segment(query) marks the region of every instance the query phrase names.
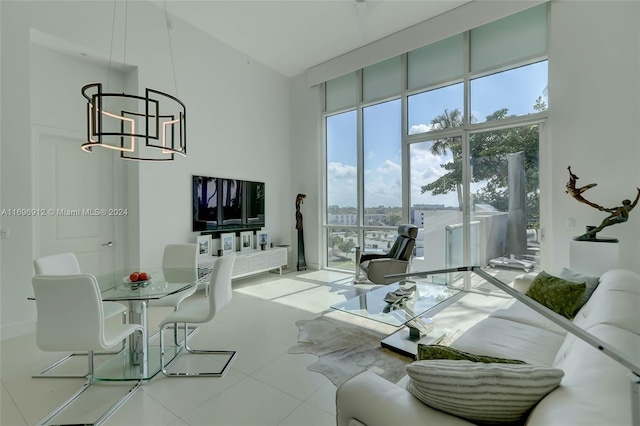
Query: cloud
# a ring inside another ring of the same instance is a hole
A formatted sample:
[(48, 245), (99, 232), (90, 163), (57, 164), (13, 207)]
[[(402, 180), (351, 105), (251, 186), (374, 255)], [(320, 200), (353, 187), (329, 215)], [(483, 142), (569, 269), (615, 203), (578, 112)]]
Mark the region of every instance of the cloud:
[(351, 177), (355, 178), (357, 175), (357, 170), (355, 166), (347, 165), (341, 163), (333, 162), (328, 163), (327, 173), (329, 178), (334, 178), (338, 179)]
[(370, 207), (384, 206), (391, 207), (398, 207), (402, 205), (401, 176), (400, 169), (395, 173), (371, 173), (365, 176), (364, 197), (365, 195), (365, 206)]
[(390, 160), (386, 160), (382, 165), (382, 166), (377, 168), (375, 172), (382, 174), (397, 174), (399, 177), (401, 174), (401, 165), (393, 162)]
[(452, 161), (451, 153), (444, 155), (434, 155), (428, 150), (431, 146), (430, 142), (411, 144), (410, 157), (411, 170), (410, 175), (411, 182), (410, 186), (411, 200), (411, 204), (443, 204), (446, 206), (457, 206), (457, 195), (454, 191), (444, 195), (433, 196), (429, 193), (421, 194), (421, 187), (436, 180), (447, 173), (441, 165)]
[(423, 133), (431, 131), (434, 127), (430, 124), (419, 124), (417, 125), (412, 125), (410, 128), (408, 133), (409, 135)]
[[(444, 156), (431, 154), (429, 150), (431, 143), (427, 142), (411, 145), (411, 204), (443, 204), (447, 206), (457, 206), (457, 195), (454, 191), (444, 195), (433, 196), (429, 194), (421, 194), (421, 187), (437, 179), (447, 172), (440, 166), (452, 160), (450, 153)], [(370, 207), (384, 206), (393, 207), (399, 207), (402, 203), (401, 165), (391, 160), (387, 160), (376, 169), (366, 171), (364, 188), (365, 206)], [(336, 162), (328, 163), (327, 173), (328, 205), (348, 206), (355, 207), (357, 203), (357, 167)]]
[(329, 162), (327, 169), (327, 175), (328, 205), (348, 206), (355, 207), (357, 204), (357, 167), (335, 162)]

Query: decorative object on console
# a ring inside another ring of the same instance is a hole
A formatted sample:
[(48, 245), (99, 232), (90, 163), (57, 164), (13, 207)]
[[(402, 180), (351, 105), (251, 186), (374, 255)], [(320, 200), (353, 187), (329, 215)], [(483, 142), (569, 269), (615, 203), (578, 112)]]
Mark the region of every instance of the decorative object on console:
[(240, 232), (240, 252), (244, 252), (251, 251), (253, 248), (253, 232), (250, 231)]
[(221, 243), (220, 245), (223, 252), (223, 257), (235, 253), (235, 233), (225, 233), (220, 235), (220, 239)]
[(263, 230), (256, 232), (256, 243), (257, 247), (265, 251), (269, 244), (269, 235), (268, 231), (264, 230)]
[(581, 241), (619, 242), (616, 238), (598, 238), (596, 234), (606, 227), (620, 223), (624, 223), (628, 220), (629, 214), (637, 204), (640, 199), (640, 187), (637, 188), (637, 192), (634, 202), (628, 199), (624, 199), (621, 203), (623, 205), (617, 207), (607, 208), (589, 201), (582, 196), (582, 193), (598, 185), (594, 183), (578, 188), (575, 183), (579, 177), (573, 174), (570, 165), (568, 168), (570, 179), (566, 186), (566, 193), (568, 193), (577, 200), (601, 211), (611, 213), (601, 223), (599, 226), (587, 226), (585, 234), (574, 237), (574, 240)]
[(211, 250), (212, 243), (210, 235), (202, 235), (197, 237), (197, 252), (199, 257), (204, 257), (212, 255), (212, 248)]
[(571, 320), (579, 308), (585, 292), (586, 287), (586, 283), (576, 283), (559, 278), (542, 271), (536, 276), (526, 294), (529, 297), (553, 311)]
[[(87, 100), (87, 140), (80, 148), (87, 152), (91, 152), (93, 147), (103, 147), (119, 151), (121, 159), (158, 162), (174, 160), (174, 154), (179, 154), (186, 157), (186, 107), (177, 97), (146, 87), (144, 96), (121, 93), (104, 93), (102, 83), (91, 83), (83, 86), (81, 90), (82, 94)], [(177, 87), (169, 21), (165, 5), (164, 17), (169, 43), (169, 50), (176, 95)], [(124, 44), (123, 51), (126, 53), (127, 15), (125, 6), (124, 35)], [(115, 8), (118, 2), (114, 2), (114, 10), (112, 28), (115, 32), (116, 22)], [(113, 52), (113, 37), (111, 37), (111, 52)], [(126, 54), (123, 63), (127, 62)], [(111, 72), (110, 66), (107, 73)]]
[(298, 237), (298, 252), (297, 271), (306, 270), (306, 263), (304, 246), (303, 225), (303, 216), (300, 209), (307, 195), (300, 193), (296, 195), (295, 206), (296, 212), (295, 210), (296, 223), (295, 227), (297, 231)]
[(486, 424), (505, 424), (518, 421), (536, 404), (545, 396), (559, 385), (565, 373), (559, 369), (528, 364), (491, 363), (444, 359), (440, 360), (417, 361), (405, 367), (411, 379), (407, 385), (407, 390), (424, 403), (436, 409), (475, 423)]

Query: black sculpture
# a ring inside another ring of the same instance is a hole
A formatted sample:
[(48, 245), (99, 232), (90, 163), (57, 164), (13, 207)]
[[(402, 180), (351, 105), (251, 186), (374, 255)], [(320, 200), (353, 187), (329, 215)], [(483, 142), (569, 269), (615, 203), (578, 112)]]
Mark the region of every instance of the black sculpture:
[(304, 249), (303, 224), (303, 216), (300, 210), (300, 207), (306, 197), (306, 194), (297, 194), (295, 203), (296, 211), (295, 215), (296, 219), (296, 224), (295, 226), (298, 232), (298, 252), (297, 271), (306, 270), (306, 263)]

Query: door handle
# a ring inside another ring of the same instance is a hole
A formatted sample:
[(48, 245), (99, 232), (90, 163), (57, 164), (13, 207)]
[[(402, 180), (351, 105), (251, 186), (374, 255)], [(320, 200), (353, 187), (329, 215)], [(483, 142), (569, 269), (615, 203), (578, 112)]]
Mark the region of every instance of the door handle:
[(111, 247), (113, 246), (113, 242), (109, 241), (111, 242), (108, 242), (104, 244), (101, 245), (103, 246)]

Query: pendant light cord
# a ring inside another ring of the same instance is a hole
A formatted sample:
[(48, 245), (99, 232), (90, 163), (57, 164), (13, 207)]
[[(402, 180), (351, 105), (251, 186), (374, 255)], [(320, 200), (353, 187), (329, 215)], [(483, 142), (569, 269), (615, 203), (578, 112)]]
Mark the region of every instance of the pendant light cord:
[(174, 57), (173, 52), (171, 35), (170, 28), (170, 23), (167, 11), (166, 0), (163, 1), (164, 4), (165, 20), (168, 38), (169, 44), (170, 55), (172, 67), (173, 76), (175, 92), (176, 98), (178, 95), (177, 81), (176, 77)]
[[(126, 65), (127, 42), (128, 17), (128, 0), (126, 0), (125, 3), (125, 13), (124, 34), (124, 38), (123, 59), (123, 67), (127, 66)], [(123, 88), (123, 94), (124, 92), (124, 87)], [(124, 85), (124, 81), (123, 84)]]

